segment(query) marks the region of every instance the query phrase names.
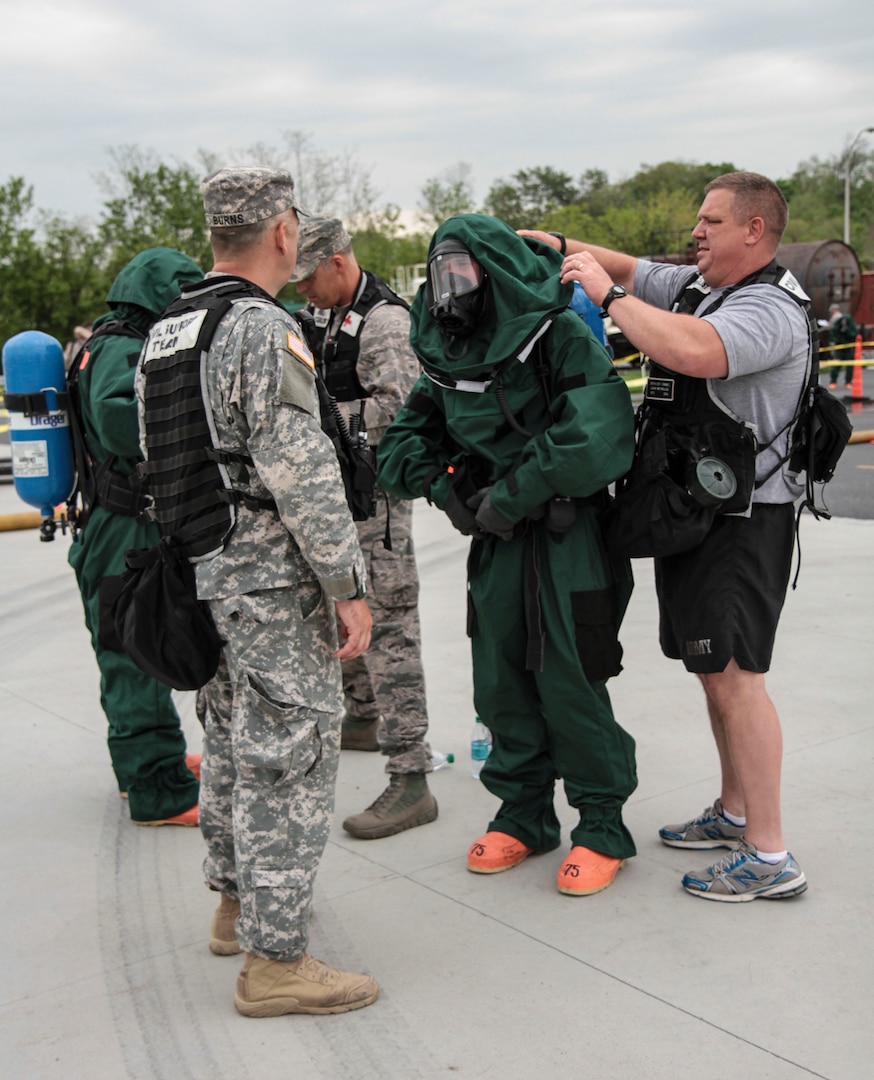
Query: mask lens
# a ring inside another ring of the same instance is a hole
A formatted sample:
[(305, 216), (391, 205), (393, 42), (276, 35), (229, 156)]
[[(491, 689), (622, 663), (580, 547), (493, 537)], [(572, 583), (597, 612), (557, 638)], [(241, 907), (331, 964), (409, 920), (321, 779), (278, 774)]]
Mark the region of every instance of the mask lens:
[(476, 290), (481, 286), (483, 279), (482, 269), (468, 252), (449, 252), (435, 255), (430, 265), (431, 283), (435, 302), (439, 303), (450, 297), (460, 297)]

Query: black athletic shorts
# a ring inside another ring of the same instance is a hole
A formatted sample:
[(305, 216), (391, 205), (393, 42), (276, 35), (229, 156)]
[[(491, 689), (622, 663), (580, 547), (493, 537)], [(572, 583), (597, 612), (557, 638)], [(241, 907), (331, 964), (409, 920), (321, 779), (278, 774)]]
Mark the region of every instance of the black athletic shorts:
[(751, 517), (718, 516), (707, 538), (691, 551), (655, 560), (655, 572), (660, 614), (660, 644), (665, 656), (682, 660), (689, 672), (704, 673), (722, 672), (733, 657), (741, 669), (759, 673), (769, 670), (774, 641), (791, 569), (794, 540), (794, 506), (787, 504), (754, 504)]

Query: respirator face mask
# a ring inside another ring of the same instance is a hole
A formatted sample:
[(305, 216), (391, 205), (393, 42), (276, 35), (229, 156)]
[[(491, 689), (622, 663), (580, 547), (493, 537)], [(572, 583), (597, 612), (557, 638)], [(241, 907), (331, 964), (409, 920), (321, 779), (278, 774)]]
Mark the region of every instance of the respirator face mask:
[(469, 337), (475, 331), (484, 307), (486, 275), (480, 265), (460, 242), (451, 239), (442, 241), (434, 248), (429, 258), (428, 273), (429, 311), (445, 335), (452, 337)]

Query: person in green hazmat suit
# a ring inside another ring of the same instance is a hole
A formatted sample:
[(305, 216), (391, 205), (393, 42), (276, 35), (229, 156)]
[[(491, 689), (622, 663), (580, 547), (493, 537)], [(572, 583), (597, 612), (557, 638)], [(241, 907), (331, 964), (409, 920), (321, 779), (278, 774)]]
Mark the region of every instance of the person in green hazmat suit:
[(192, 259), (173, 249), (158, 247), (140, 252), (117, 276), (106, 297), (110, 312), (95, 320), (94, 331), (77, 362), (79, 410), (88, 454), (95, 474), (96, 493), (70, 548), (69, 561), (76, 574), (88, 629), (100, 673), (101, 704), (108, 722), (108, 746), (120, 793), (128, 797), (132, 822), (144, 825), (198, 825), (199, 781), (189, 764), (199, 773), (199, 756), (189, 755), (186, 763), (186, 743), (170, 688), (143, 673), (122, 650), (108, 614), (125, 568), (124, 555), (128, 549), (150, 547), (160, 540), (158, 525), (136, 521), (144, 503), (135, 471), (140, 457), (137, 405), (134, 389), (136, 365), (143, 340), (158, 314), (179, 295), (182, 283), (202, 280), (203, 272)]
[(493, 735), (493, 748), (480, 776), (488, 790), (502, 801), (495, 818), (468, 851), (468, 869), (484, 874), (507, 870), (533, 852), (547, 852), (560, 846), (560, 826), (553, 804), (555, 782), (559, 777), (580, 821), (571, 831), (572, 849), (557, 871), (559, 892), (584, 896), (607, 887), (636, 847), (622, 817), (623, 804), (636, 787), (634, 740), (615, 720), (605, 682), (622, 670), (618, 631), (632, 588), (630, 564), (607, 557), (598, 523), (608, 484), (629, 469), (633, 448), (633, 415), (629, 392), (585, 323), (567, 307), (573, 290), (559, 283), (560, 257), (544, 243), (524, 240), (497, 218), (474, 214), (451, 217), (438, 228), (430, 244), (427, 280), (412, 305), (411, 343), (424, 370), (378, 448), (378, 484), (392, 495), (408, 499), (423, 497), (445, 511), (456, 528), (472, 537), (468, 568), (468, 632), (471, 636), (475, 709)]

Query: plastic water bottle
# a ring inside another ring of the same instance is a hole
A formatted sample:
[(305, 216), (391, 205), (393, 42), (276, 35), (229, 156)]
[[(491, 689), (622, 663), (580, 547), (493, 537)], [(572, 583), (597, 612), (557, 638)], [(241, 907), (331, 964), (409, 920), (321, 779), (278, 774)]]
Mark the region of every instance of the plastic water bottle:
[(454, 754), (450, 752), (448, 753), (442, 753), (432, 749), (431, 756), (433, 771), (449, 766), (454, 762)]
[(483, 765), (488, 757), (492, 746), (492, 736), (490, 731), (477, 716), (471, 736), (471, 750), (472, 776), (478, 779)]

